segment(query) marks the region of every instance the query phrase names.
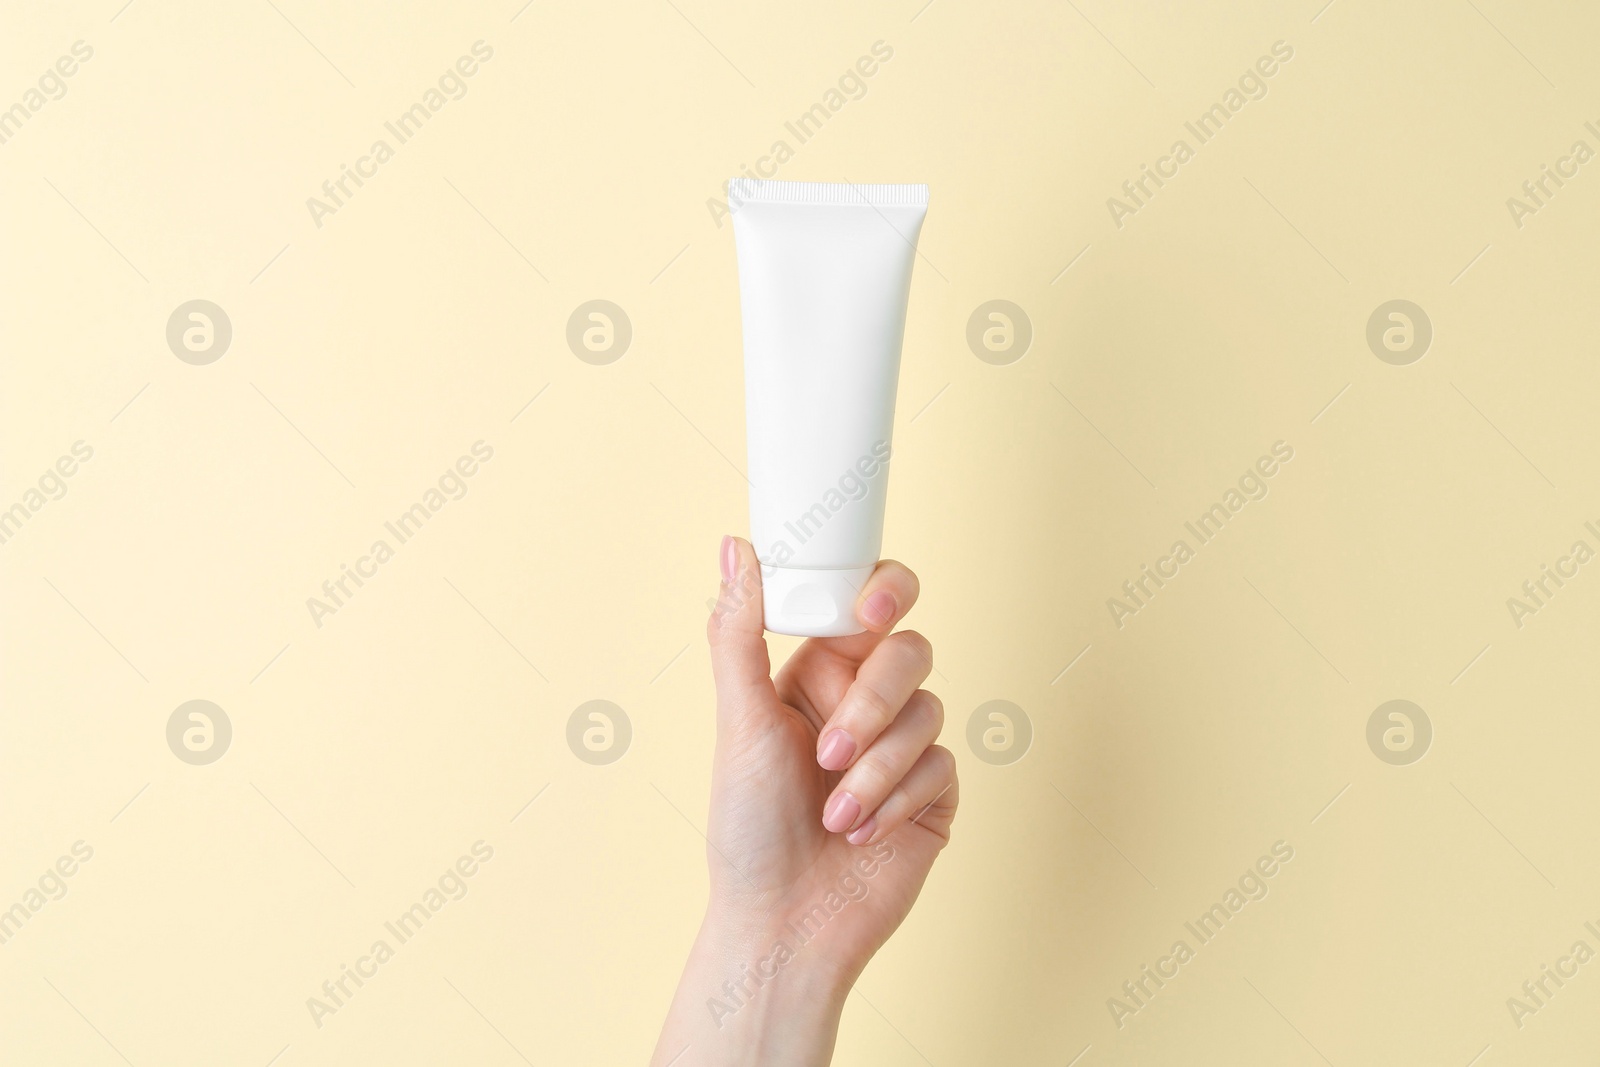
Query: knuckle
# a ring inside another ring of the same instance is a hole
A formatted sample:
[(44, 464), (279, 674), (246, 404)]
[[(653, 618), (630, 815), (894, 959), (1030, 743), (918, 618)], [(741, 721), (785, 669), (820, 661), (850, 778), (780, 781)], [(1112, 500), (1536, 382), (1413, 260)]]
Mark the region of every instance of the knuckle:
[(880, 728), (894, 717), (896, 710), (882, 693), (866, 683), (859, 683), (854, 696), (851, 717), (875, 724)]
[(945, 718), (945, 709), (942, 701), (936, 694), (924, 689), (918, 689), (908, 703), (916, 715), (930, 725), (935, 736), (941, 731)]
[(851, 770), (852, 780), (850, 791), (864, 802), (870, 799), (880, 799), (889, 793), (898, 780), (899, 775), (886, 755), (869, 747)]
[(894, 559), (885, 559), (880, 564), (880, 569), (885, 575), (899, 581), (914, 597), (919, 591), (919, 580), (914, 572), (902, 562)]
[(931, 763), (939, 773), (941, 778), (953, 781), (956, 775), (957, 766), (955, 757), (951, 750), (943, 746), (933, 744), (927, 751)]
[(902, 630), (892, 635), (891, 639), (906, 657), (916, 662), (919, 667), (924, 666), (931, 669), (933, 658), (933, 649), (930, 641), (919, 632), (914, 630)]

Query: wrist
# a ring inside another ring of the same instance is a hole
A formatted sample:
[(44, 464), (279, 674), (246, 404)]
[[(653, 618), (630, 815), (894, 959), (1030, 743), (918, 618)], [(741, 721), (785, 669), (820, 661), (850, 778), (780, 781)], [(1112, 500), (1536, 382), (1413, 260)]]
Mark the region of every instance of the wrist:
[(764, 1002), (787, 1006), (798, 1001), (838, 1014), (855, 980), (855, 971), (841, 966), (828, 949), (789, 921), (792, 917), (779, 908), (760, 914), (712, 904), (708, 909), (696, 941), (716, 980), (708, 996), (718, 996), (725, 1005), (741, 1014)]
[(681, 980), (654, 1062), (664, 1065), (683, 1053), (683, 1064), (761, 1064), (765, 1067), (811, 1067), (829, 1063), (843, 1006), (853, 979), (820, 953), (809, 951), (778, 918), (769, 920), (734, 908), (709, 907)]

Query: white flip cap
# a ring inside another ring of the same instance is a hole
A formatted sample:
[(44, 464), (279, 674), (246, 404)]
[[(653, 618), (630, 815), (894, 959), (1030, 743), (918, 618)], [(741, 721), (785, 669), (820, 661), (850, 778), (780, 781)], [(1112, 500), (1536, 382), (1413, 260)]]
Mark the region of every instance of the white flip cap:
[(762, 566), (765, 629), (774, 633), (797, 636), (845, 636), (864, 632), (865, 628), (856, 621), (855, 608), (860, 592), (876, 567), (870, 566), (836, 569), (802, 569)]

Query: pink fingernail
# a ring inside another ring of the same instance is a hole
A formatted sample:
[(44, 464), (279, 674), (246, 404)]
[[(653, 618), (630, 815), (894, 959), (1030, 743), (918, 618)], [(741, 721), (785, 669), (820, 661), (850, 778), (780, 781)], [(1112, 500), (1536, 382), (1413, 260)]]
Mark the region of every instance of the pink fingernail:
[(889, 622), (893, 617), (896, 607), (896, 601), (892, 593), (884, 588), (870, 595), (863, 604), (861, 610), (863, 620), (870, 626), (880, 626)]
[(855, 751), (855, 743), (852, 737), (841, 729), (833, 729), (825, 739), (818, 754), (818, 763), (822, 768), (830, 770), (842, 770), (848, 765)]
[(722, 542), (720, 552), (720, 566), (723, 583), (730, 584), (734, 581), (738, 567), (737, 543), (731, 535), (725, 535)]
[(861, 812), (861, 806), (858, 800), (846, 791), (835, 795), (826, 808), (823, 818), (823, 826), (831, 832), (837, 833), (849, 829)]
[(877, 826), (876, 817), (871, 817), (854, 831), (847, 835), (847, 841), (858, 846), (866, 844), (871, 838)]

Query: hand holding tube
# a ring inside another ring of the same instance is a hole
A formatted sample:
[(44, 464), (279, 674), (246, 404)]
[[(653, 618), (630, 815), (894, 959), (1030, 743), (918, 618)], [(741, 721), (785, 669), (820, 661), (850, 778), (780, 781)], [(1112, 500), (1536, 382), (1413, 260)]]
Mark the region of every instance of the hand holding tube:
[(720, 598), (707, 627), (717, 693), (717, 735), (708, 830), (711, 899), (652, 1063), (709, 1064), (825, 1064), (830, 1059), (844, 997), (868, 960), (906, 917), (950, 832), (958, 795), (954, 757), (934, 742), (944, 719), (941, 701), (919, 686), (932, 670), (931, 648), (915, 631), (890, 632), (918, 598), (918, 579), (900, 563), (879, 562), (856, 603), (856, 617), (867, 632), (846, 637), (812, 638), (773, 676), (764, 634), (760, 565), (748, 542), (727, 537), (722, 546)]

